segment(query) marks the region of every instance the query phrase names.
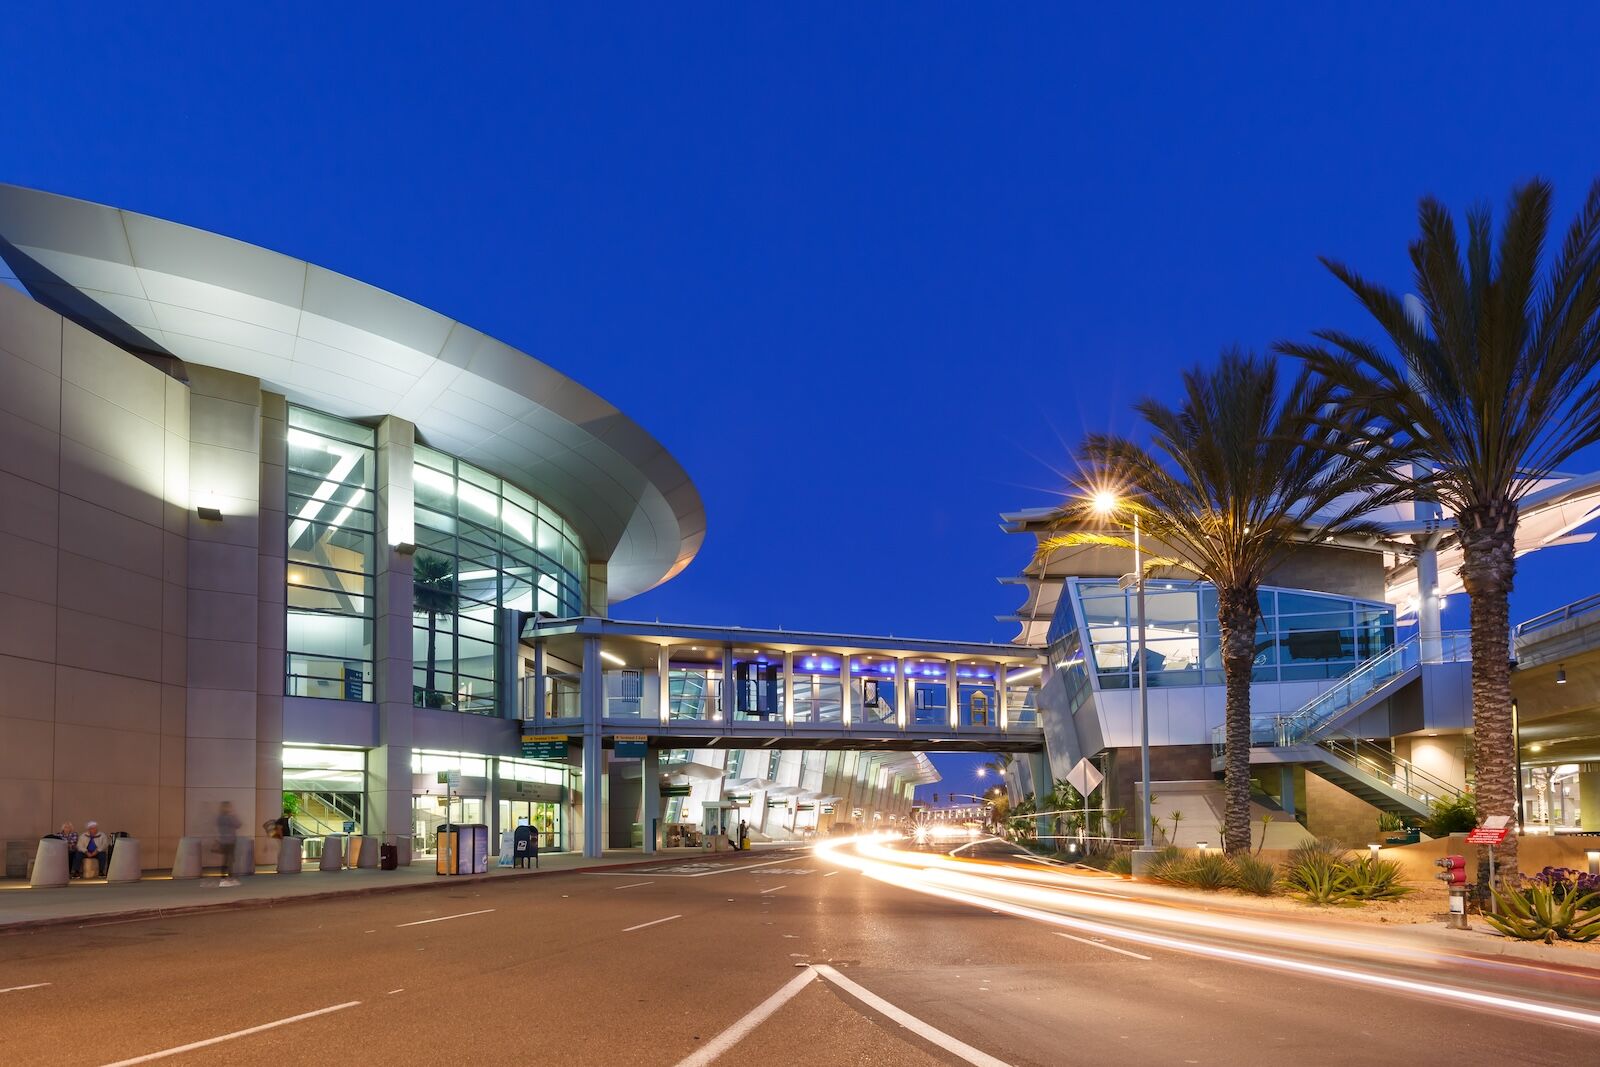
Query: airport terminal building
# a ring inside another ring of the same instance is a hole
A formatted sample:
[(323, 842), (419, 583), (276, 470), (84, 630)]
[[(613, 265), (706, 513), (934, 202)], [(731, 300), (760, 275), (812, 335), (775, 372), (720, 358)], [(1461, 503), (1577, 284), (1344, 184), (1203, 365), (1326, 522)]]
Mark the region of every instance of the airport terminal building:
[[(591, 391), (527, 354), (407, 300), (297, 259), (177, 224), (35, 190), (0, 186), (0, 394), (0, 839), (27, 846), (68, 819), (140, 837), (146, 867), (167, 867), (180, 837), (212, 834), (218, 802), (231, 800), (250, 834), (289, 803), (306, 837), (352, 831), (425, 852), (440, 821), (537, 826), (545, 848), (584, 850), (687, 842), (734, 819), (772, 836), (904, 818), (916, 783), (938, 778), (917, 746), (919, 727), (971, 748), (1003, 735), (1004, 673), (1036, 659), (1017, 648), (661, 628), (602, 629), (612, 606), (675, 576), (696, 556), (707, 527), (700, 496), (685, 471), (649, 433)], [(978, 709), (976, 735), (962, 738), (953, 710), (929, 725), (908, 714), (906, 668), (927, 669), (919, 707), (948, 690)], [(1037, 748), (1038, 724), (1029, 719), (1017, 749)]]

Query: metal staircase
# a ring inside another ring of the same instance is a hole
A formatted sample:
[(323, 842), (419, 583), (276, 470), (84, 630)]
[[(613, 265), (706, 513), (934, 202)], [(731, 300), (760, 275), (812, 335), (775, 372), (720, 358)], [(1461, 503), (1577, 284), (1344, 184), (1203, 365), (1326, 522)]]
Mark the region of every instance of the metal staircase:
[[(1409, 819), (1429, 816), (1435, 801), (1452, 801), (1463, 791), (1423, 771), (1379, 744), (1337, 733), (1358, 716), (1421, 677), (1423, 665), (1470, 662), (1470, 640), (1466, 632), (1452, 632), (1424, 640), (1414, 636), (1358, 666), (1317, 697), (1290, 714), (1252, 718), (1250, 762), (1254, 765), (1298, 765), (1379, 809)], [(1223, 769), (1225, 727), (1213, 730), (1213, 771)]]

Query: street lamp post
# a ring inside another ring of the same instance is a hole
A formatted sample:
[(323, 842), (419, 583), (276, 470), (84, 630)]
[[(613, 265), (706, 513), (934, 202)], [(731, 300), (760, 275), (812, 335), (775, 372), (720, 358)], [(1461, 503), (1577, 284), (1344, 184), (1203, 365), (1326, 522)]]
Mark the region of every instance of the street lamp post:
[[(1146, 669), (1146, 611), (1141, 528), (1138, 510), (1133, 510), (1134, 579), (1136, 594), (1137, 633), (1136, 656), (1141, 729), (1142, 823), (1142, 845), (1132, 856), (1133, 872), (1138, 877), (1154, 857), (1148, 699)], [(1092, 506), (1099, 515), (1110, 516), (1122, 505), (1117, 496), (1108, 492), (1101, 492), (1094, 495)]]

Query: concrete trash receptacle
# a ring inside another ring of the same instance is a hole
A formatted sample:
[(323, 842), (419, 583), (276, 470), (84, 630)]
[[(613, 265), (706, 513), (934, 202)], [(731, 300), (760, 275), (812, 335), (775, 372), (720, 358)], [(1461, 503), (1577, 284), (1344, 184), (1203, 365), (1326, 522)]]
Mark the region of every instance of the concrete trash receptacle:
[(350, 859), (349, 864), (352, 868), (375, 869), (379, 866), (380, 857), (377, 838), (372, 836), (351, 836), (349, 840)]
[(141, 879), (141, 852), (139, 839), (130, 837), (118, 838), (112, 853), (107, 879), (109, 883), (135, 882)]
[(172, 869), (173, 880), (200, 878), (202, 873), (202, 858), (203, 838), (196, 836), (186, 836), (179, 839)]
[(323, 846), (319, 863), (319, 869), (323, 871), (337, 871), (343, 868), (344, 840), (343, 835), (327, 835), (323, 840)]
[(67, 842), (60, 837), (42, 837), (38, 843), (31, 879), (31, 885), (36, 888), (43, 887), (58, 887), (67, 885), (69, 879)]
[(303, 857), (304, 839), (296, 836), (281, 838), (279, 845), (279, 850), (276, 869), (278, 873), (301, 873), (303, 869)]

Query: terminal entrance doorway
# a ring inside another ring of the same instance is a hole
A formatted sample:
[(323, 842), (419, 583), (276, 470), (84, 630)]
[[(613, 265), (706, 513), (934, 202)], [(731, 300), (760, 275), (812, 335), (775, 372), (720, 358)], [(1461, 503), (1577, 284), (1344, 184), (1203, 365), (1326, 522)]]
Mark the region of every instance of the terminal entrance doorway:
[(525, 822), (536, 831), (539, 852), (566, 851), (561, 804), (555, 803), (520, 800), (499, 800), (499, 825), (502, 831), (513, 830)]

